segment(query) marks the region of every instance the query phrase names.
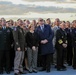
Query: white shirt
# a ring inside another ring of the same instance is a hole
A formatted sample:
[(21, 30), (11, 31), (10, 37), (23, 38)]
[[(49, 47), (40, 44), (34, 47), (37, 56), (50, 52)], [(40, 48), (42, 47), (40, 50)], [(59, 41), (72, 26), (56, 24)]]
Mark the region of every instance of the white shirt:
[(44, 26), (45, 25), (41, 25), (40, 27), (43, 32)]
[(6, 26), (3, 26), (3, 29), (6, 29)]

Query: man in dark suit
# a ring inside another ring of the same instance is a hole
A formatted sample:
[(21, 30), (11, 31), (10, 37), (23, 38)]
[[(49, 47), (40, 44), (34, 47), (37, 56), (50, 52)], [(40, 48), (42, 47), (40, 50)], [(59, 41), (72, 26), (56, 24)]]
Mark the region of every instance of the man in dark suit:
[(66, 67), (62, 64), (64, 64), (64, 57), (65, 51), (67, 47), (67, 36), (64, 29), (65, 29), (65, 24), (66, 23), (62, 22), (59, 27), (61, 27), (57, 30), (56, 37), (56, 43), (55, 47), (56, 45), (57, 55), (57, 70), (60, 71), (66, 70)]
[[(3, 72), (3, 67), (6, 66), (5, 69), (7, 74), (11, 73), (10, 72), (10, 54), (11, 46), (13, 38), (12, 31), (9, 27), (6, 27), (6, 21), (3, 17), (1, 20), (2, 24), (1, 22), (2, 26), (0, 29), (0, 74), (4, 73)], [(5, 62), (5, 63), (4, 64), (4, 62)]]
[(50, 65), (51, 61), (51, 59), (53, 52), (54, 54), (52, 41), (53, 37), (53, 31), (51, 29), (50, 25), (46, 25), (45, 26), (44, 21), (41, 17), (39, 20), (39, 25), (36, 29), (37, 34), (38, 33), (40, 41), (39, 48), (40, 52), (41, 50), (42, 61), (42, 65), (43, 69), (41, 70), (47, 70), (45, 71), (50, 72), (50, 68), (51, 64)]

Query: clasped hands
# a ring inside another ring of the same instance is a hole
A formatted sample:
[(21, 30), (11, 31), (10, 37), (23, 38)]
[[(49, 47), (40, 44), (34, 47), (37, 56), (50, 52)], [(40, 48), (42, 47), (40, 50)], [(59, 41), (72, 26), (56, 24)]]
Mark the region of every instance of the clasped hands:
[(41, 44), (45, 44), (49, 41), (46, 39), (45, 40), (41, 40)]
[(62, 45), (65, 49), (67, 46), (67, 44), (63, 43)]

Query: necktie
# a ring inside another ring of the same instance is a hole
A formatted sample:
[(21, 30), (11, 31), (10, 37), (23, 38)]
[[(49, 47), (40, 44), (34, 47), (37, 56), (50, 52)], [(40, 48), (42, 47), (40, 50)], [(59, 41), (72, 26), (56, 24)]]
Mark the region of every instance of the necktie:
[(7, 29), (5, 28), (7, 27), (3, 27), (3, 30)]
[(44, 30), (44, 26), (42, 26), (42, 33)]

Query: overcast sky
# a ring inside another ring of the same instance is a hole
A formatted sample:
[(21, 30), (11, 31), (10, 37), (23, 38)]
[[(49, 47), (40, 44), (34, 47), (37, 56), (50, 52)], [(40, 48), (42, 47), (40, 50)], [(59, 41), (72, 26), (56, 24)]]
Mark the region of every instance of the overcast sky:
[[(26, 15), (26, 17), (31, 17), (29, 18), (34, 17), (32, 18), (36, 17), (35, 18), (43, 16), (41, 17), (48, 17), (53, 15), (53, 18), (56, 13), (63, 13), (65, 13), (63, 14), (67, 13), (65, 14), (70, 13), (74, 14), (73, 13), (75, 14), (76, 12), (76, 0), (0, 0), (0, 15), (2, 18), (2, 15), (14, 15), (15, 16), (20, 15), (18, 16), (22, 15)], [(62, 16), (62, 15), (60, 16), (61, 15), (60, 14), (58, 14), (57, 17), (59, 16), (65, 17), (67, 15), (64, 16), (64, 15)]]

